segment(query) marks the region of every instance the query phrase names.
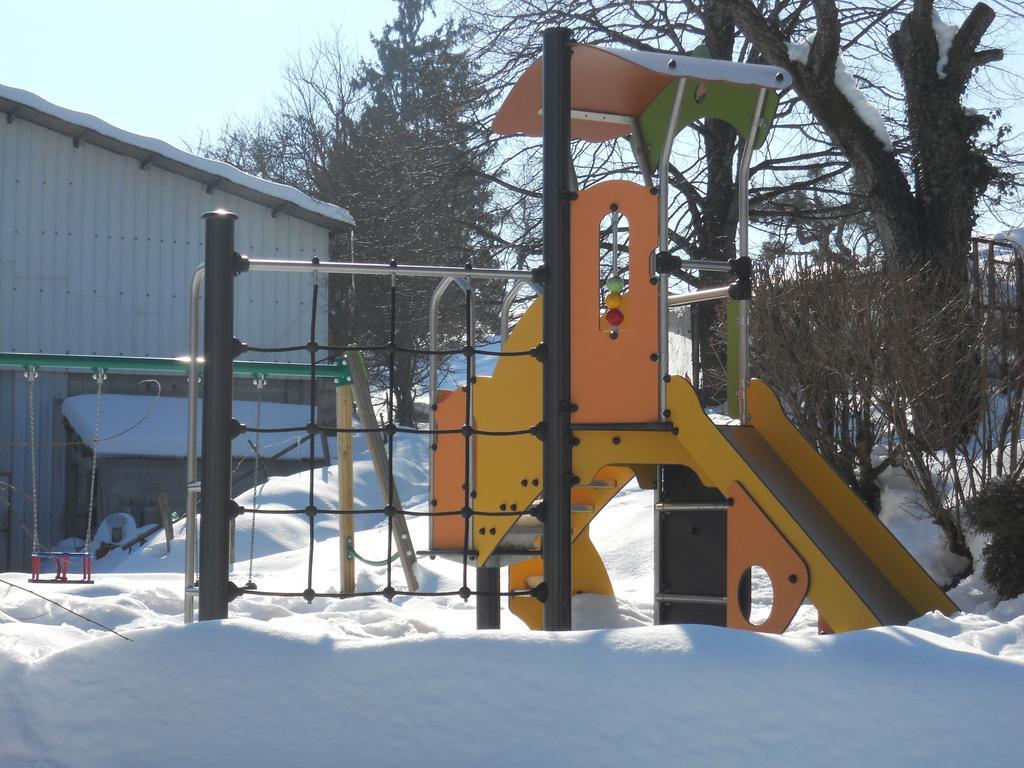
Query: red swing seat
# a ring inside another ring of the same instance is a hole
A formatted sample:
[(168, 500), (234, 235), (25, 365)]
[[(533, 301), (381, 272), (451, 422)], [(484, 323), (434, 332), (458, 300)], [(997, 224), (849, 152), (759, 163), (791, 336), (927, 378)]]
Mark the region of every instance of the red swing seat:
[[(32, 574), (29, 582), (69, 582), (70, 563), (73, 559), (81, 561), (81, 579), (76, 583), (94, 583), (92, 577), (92, 555), (88, 552), (66, 552), (44, 551), (33, 551), (31, 557)], [(41, 574), (42, 563), (47, 560), (52, 560), (56, 568), (56, 576), (51, 579), (42, 579)]]

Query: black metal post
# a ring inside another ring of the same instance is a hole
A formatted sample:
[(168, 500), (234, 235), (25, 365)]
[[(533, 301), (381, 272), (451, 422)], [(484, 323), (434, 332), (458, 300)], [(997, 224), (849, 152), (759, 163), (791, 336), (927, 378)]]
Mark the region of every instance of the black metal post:
[(548, 630), (568, 630), (572, 628), (571, 593), (571, 512), (572, 458), (570, 426), (571, 398), (570, 375), (570, 149), (570, 80), (571, 32), (563, 28), (549, 28), (543, 33), (543, 250), (546, 275), (543, 298), (543, 331), (545, 351), (543, 379), (543, 419), (545, 427), (543, 454), (544, 500), (546, 508), (543, 543), (544, 581), (547, 591), (544, 607), (544, 627)]
[(478, 567), (476, 571), (476, 607), (477, 629), (500, 629), (500, 577), (501, 569), (496, 567)]
[(230, 487), (233, 366), (234, 236), (237, 215), (222, 209), (202, 215), (206, 225), (205, 241), (204, 352), (205, 360), (203, 382), (202, 425), (200, 565), (199, 620), (223, 619), (228, 616), (229, 588), (229, 508), (232, 500)]

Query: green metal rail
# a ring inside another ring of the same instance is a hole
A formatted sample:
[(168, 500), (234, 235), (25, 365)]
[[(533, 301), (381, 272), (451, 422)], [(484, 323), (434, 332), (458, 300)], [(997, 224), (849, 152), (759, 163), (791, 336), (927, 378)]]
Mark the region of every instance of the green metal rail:
[[(188, 357), (174, 358), (45, 354), (27, 353), (0, 353), (0, 367), (9, 367), (49, 369), (73, 369), (94, 371), (100, 369), (106, 372), (131, 371), (154, 373), (188, 374), (189, 362)], [(234, 373), (239, 374), (271, 377), (309, 377), (311, 368), (309, 364), (253, 361), (234, 361)], [(341, 378), (343, 383), (349, 383), (347, 365), (339, 359), (337, 364), (323, 364), (315, 366), (315, 375), (319, 378)], [(198, 371), (202, 372), (201, 360)]]

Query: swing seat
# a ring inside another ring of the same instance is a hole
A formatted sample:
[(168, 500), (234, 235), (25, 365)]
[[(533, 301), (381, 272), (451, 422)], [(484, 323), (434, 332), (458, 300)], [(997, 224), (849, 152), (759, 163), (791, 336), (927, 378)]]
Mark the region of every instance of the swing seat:
[[(87, 552), (72, 552), (34, 551), (31, 556), (32, 574), (29, 581), (34, 583), (45, 582), (68, 582), (71, 560), (81, 560), (81, 579), (75, 583), (94, 584), (92, 577), (92, 555)], [(48, 560), (54, 561), (56, 572), (54, 579), (41, 579), (41, 571), (42, 563)]]

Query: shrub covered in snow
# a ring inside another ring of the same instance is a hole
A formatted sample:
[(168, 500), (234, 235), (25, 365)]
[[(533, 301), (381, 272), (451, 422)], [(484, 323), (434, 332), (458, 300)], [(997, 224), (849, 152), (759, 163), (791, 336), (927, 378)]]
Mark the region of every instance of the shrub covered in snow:
[(991, 481), (963, 507), (966, 522), (977, 532), (989, 535), (990, 540), (983, 550), (985, 561), (983, 576), (1002, 598), (1008, 599), (1024, 593), (1024, 480), (1016, 478)]

